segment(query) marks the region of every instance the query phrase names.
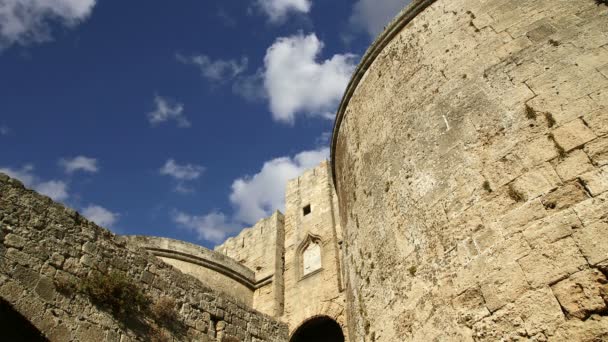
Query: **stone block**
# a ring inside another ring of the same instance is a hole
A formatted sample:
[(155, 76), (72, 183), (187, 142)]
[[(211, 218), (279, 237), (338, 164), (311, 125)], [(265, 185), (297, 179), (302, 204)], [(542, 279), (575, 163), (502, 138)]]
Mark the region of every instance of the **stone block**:
[(515, 180), (512, 184), (513, 189), (524, 196), (526, 200), (531, 200), (551, 191), (559, 186), (561, 180), (553, 168), (549, 163), (544, 163), (524, 174)]
[(571, 317), (575, 317), (582, 320), (587, 319), (593, 312), (602, 312), (608, 309), (607, 305), (608, 299), (608, 281), (603, 273), (595, 269), (586, 269), (586, 270), (576, 273), (569, 277), (552, 286), (552, 290), (560, 304)]
[(498, 220), (497, 225), (504, 231), (504, 235), (508, 236), (520, 232), (524, 230), (527, 225), (546, 216), (547, 212), (541, 201), (537, 199), (535, 200), (529, 201), (517, 208), (507, 213)]
[(608, 259), (608, 223), (603, 221), (598, 221), (575, 231), (573, 236), (580, 249), (591, 265), (595, 265)]
[(606, 136), (595, 140), (585, 145), (584, 149), (595, 165), (599, 166), (608, 165), (608, 136)]
[(524, 271), (527, 279), (533, 287), (540, 287), (555, 283), (555, 282), (568, 276), (582, 269), (587, 263), (573, 239), (570, 236), (533, 250), (530, 254), (520, 259), (519, 263)]
[(490, 315), (490, 313), (485, 304), (483, 296), (479, 287), (473, 287), (456, 297), (452, 302), (453, 307), (458, 311), (458, 323), (463, 324), (470, 328), (474, 325), (473, 324)]
[(568, 154), (566, 158), (562, 159), (557, 159), (554, 163), (555, 168), (557, 173), (563, 181), (568, 181), (573, 179), (580, 175), (593, 169), (594, 168), (591, 162), (586, 153), (581, 150), (576, 150)]
[(582, 117), (585, 122), (592, 130), (597, 136), (603, 136), (608, 134), (608, 107), (601, 107)]
[(586, 188), (593, 197), (597, 196), (603, 193), (608, 190), (608, 165), (607, 165), (599, 169), (589, 172), (585, 174), (580, 177)]
[(573, 211), (569, 210), (566, 210), (561, 212), (538, 221), (537, 221), (526, 228), (523, 232), (523, 236), (531, 247), (535, 249), (541, 249), (557, 241), (573, 234), (574, 229), (579, 228), (582, 226), (581, 222)]
[(584, 124), (580, 119), (576, 119), (565, 124), (555, 129), (552, 133), (557, 144), (567, 152), (572, 150), (596, 138), (596, 136), (591, 129)]
[(492, 313), (505, 305), (514, 301), (529, 289), (529, 285), (523, 272), (519, 265), (515, 262), (497, 265), (481, 284), (481, 290), (487, 307)]
[(541, 201), (548, 212), (553, 212), (562, 210), (570, 207), (588, 199), (589, 197), (584, 187), (577, 181), (571, 181), (546, 195), (541, 198)]
[(3, 240), (5, 246), (20, 249), (24, 247), (26, 242), (26, 240), (22, 237), (18, 235), (12, 233), (8, 233), (4, 238), (4, 242)]
[(596, 197), (591, 198), (578, 204), (573, 207), (574, 210), (577, 214), (582, 223), (586, 226), (598, 220), (605, 219), (608, 215), (608, 193), (603, 193)]
[(514, 309), (523, 320), (525, 329), (530, 336), (534, 336), (540, 334), (549, 335), (553, 333), (557, 327), (564, 323), (565, 319), (559, 304), (549, 287), (544, 287), (527, 292), (515, 301)]

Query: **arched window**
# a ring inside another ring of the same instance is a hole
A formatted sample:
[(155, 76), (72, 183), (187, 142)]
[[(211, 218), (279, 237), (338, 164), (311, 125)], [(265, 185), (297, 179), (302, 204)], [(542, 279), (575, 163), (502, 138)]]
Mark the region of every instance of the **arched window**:
[(299, 278), (303, 278), (316, 273), (322, 270), (322, 246), (320, 237), (310, 234), (309, 233), (299, 246), (297, 254), (298, 261)]
[(302, 254), (303, 266), (303, 277), (311, 273), (320, 269), (322, 265), (321, 260), (321, 246), (317, 243), (312, 240), (304, 250)]

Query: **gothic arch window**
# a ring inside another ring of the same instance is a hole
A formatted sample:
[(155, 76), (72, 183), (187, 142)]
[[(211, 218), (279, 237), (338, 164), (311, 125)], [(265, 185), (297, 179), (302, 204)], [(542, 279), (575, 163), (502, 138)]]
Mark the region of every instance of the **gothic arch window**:
[(322, 270), (322, 254), (321, 239), (317, 236), (309, 234), (303, 241), (298, 249), (299, 278), (303, 278), (316, 273)]

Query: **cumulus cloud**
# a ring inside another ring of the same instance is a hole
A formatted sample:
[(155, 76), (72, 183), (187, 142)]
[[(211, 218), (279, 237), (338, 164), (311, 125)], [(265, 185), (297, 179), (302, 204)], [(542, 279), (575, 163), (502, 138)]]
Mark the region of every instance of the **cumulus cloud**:
[(192, 164), (185, 164), (181, 165), (177, 163), (172, 159), (168, 159), (164, 165), (160, 170), (160, 175), (167, 175), (172, 177), (178, 180), (193, 180), (199, 178), (205, 169), (203, 166)]
[(278, 23), (284, 21), (289, 13), (307, 13), (311, 10), (312, 2), (309, 0), (257, 0), (257, 4), (261, 9), (268, 17), (271, 22)]
[(57, 23), (69, 27), (75, 26), (88, 18), (95, 6), (96, 0), (2, 0), (0, 3), (0, 49), (5, 48), (13, 44), (26, 45), (30, 43), (37, 43), (51, 40), (51, 25)]
[(168, 121), (172, 120), (176, 121), (177, 125), (182, 128), (186, 128), (191, 126), (191, 124), (188, 120), (183, 113), (184, 109), (183, 104), (179, 103), (174, 103), (167, 99), (160, 96), (156, 95), (154, 99), (155, 104), (156, 108), (155, 110), (147, 114), (150, 124), (155, 125)]
[(293, 123), (297, 114), (315, 115), (330, 118), (334, 117), (336, 108), (355, 68), (355, 56), (351, 54), (336, 54), (332, 58), (322, 61), (316, 61), (323, 47), (323, 43), (313, 34), (305, 35), (299, 34), (294, 36), (280, 38), (267, 50), (264, 62), (265, 66), (264, 85), (269, 98), (271, 112), (275, 120), (289, 123)]
[(177, 211), (173, 213), (173, 221), (181, 226), (190, 230), (196, 233), (199, 239), (216, 243), (220, 243), (225, 239), (227, 235), (235, 232), (239, 229), (239, 225), (229, 220), (222, 212), (212, 212), (206, 215), (200, 216), (194, 216), (181, 212)]
[(245, 71), (248, 65), (248, 59), (244, 57), (239, 61), (233, 59), (229, 60), (221, 60), (223, 59), (213, 60), (205, 55), (200, 55), (186, 56), (178, 53), (176, 56), (177, 60), (185, 64), (194, 65), (199, 69), (202, 76), (210, 81), (223, 82), (230, 81)]
[(61, 201), (67, 199), (69, 196), (67, 190), (67, 184), (62, 181), (58, 181), (52, 180), (54, 181), (48, 181), (39, 183), (34, 186), (34, 189), (38, 192), (51, 198), (56, 201)]
[(40, 193), (47, 196), (56, 201), (63, 201), (69, 197), (67, 183), (63, 181), (55, 180), (44, 181), (34, 174), (34, 165), (29, 164), (19, 169), (0, 167), (0, 173), (4, 173), (11, 177), (19, 180), (27, 187), (31, 188)]
[(350, 22), (355, 28), (366, 31), (374, 39), (394, 17), (407, 5), (412, 1), (410, 0), (358, 0), (354, 6), (353, 12), (350, 18)]
[(95, 223), (100, 226), (107, 227), (111, 227), (115, 224), (119, 217), (119, 214), (113, 212), (101, 206), (92, 204), (82, 210), (82, 214), (87, 218)]
[(298, 177), (304, 171), (315, 166), (322, 161), (329, 157), (329, 148), (322, 148), (318, 150), (305, 151), (298, 154), (293, 157), (281, 157), (265, 162), (261, 170), (253, 176), (245, 176), (234, 181), (232, 185), (232, 192), (229, 199), (235, 208), (235, 218), (238, 220), (248, 224), (252, 224), (262, 218), (266, 217), (276, 210), (284, 210), (284, 191), (288, 180)]
[(66, 173), (70, 174), (79, 171), (94, 173), (98, 172), (98, 167), (96, 158), (91, 158), (83, 156), (78, 156), (73, 158), (65, 158), (60, 160), (59, 163)]

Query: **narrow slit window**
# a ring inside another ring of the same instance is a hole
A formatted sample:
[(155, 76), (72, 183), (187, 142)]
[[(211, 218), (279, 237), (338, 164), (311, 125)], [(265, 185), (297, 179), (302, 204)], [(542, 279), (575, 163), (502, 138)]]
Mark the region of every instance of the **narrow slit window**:
[(309, 203), (308, 205), (304, 206), (303, 209), (303, 215), (305, 216), (311, 213), (311, 207)]

